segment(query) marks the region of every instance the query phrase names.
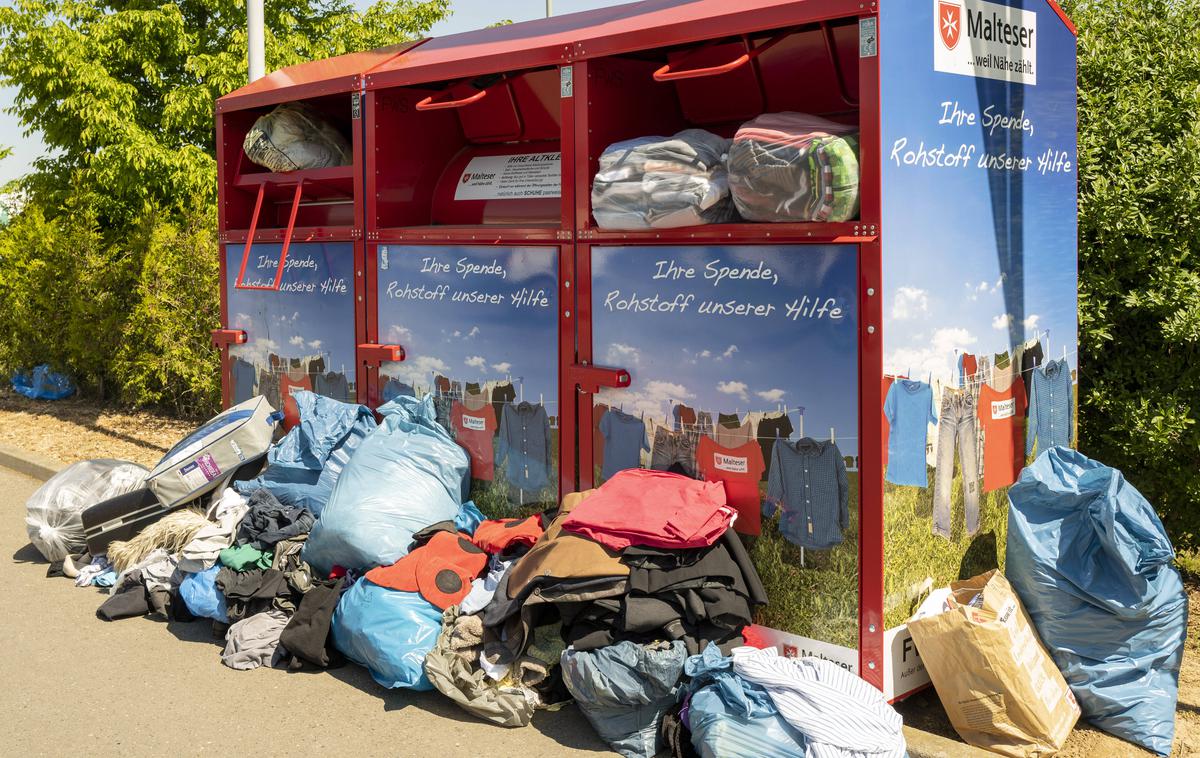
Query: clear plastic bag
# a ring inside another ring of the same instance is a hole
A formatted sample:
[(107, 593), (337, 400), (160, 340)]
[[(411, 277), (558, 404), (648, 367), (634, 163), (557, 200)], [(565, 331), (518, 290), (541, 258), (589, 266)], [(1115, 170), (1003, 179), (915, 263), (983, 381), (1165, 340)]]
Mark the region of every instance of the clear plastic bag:
[(601, 227), (614, 229), (669, 228), (728, 222), (735, 218), (724, 166), (729, 140), (699, 129), (688, 129), (671, 137), (651, 136), (619, 142), (609, 146), (601, 156), (592, 187), (593, 214)]
[(81, 517), (82, 512), (91, 506), (116, 496), (130, 492), (141, 486), (148, 470), (134, 463), (110, 459), (97, 459), (76, 463), (59, 472), (42, 485), (27, 501), (25, 522), (30, 540), (48, 561), (60, 561), (69, 554), (83, 551), (85, 544), (85, 532)]
[(730, 189), (737, 210), (744, 220), (759, 222), (840, 222), (857, 218), (859, 210), (859, 188), (858, 137), (856, 128), (802, 113), (782, 112), (760, 116), (740, 126), (730, 146), (727, 166)]
[(306, 103), (287, 103), (277, 107), (269, 113), (257, 119), (247, 134), (243, 144), (246, 155), (254, 163), (279, 173), (299, 170), (348, 165), (352, 162), (352, 149), (345, 137), (324, 119), (316, 109)]

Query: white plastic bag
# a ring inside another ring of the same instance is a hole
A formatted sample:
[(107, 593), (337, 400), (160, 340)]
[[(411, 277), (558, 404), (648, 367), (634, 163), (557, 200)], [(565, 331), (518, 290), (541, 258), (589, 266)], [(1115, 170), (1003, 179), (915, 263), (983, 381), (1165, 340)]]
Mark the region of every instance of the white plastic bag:
[(306, 103), (287, 103), (277, 107), (269, 113), (257, 119), (245, 137), (243, 147), (248, 158), (255, 163), (278, 173), (300, 170), (348, 165), (352, 162), (352, 149), (345, 137), (324, 119), (316, 109)]
[(48, 561), (60, 561), (68, 555), (83, 550), (85, 543), (85, 533), (81, 518), (82, 512), (89, 507), (105, 500), (131, 491), (141, 486), (148, 470), (134, 463), (110, 459), (99, 459), (79, 462), (64, 469), (44, 483), (26, 502), (26, 518), (27, 532), (32, 543)]

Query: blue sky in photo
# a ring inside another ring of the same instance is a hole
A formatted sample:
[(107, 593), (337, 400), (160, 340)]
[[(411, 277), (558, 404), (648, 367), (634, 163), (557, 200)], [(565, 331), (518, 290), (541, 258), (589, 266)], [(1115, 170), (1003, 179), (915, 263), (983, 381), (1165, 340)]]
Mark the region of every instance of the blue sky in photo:
[[(805, 435), (825, 439), (835, 427), (839, 446), (848, 456), (857, 453), (856, 252), (852, 246), (660, 247), (593, 248), (593, 353), (596, 363), (630, 370), (632, 388), (602, 392), (601, 401), (620, 404), (626, 412), (664, 420), (677, 402), (712, 413), (774, 412), (781, 406), (805, 408)], [(767, 316), (699, 314), (702, 303), (710, 300), (776, 306)], [(631, 312), (616, 305), (632, 297), (642, 301), (657, 295), (660, 302), (694, 296), (686, 312)], [(788, 318), (786, 305), (807, 296), (806, 312), (814, 301), (843, 309), (841, 318)], [(707, 272), (725, 270), (771, 271), (770, 280), (705, 277)], [(653, 278), (669, 265), (695, 270), (694, 278)], [(620, 294), (606, 305), (615, 290)]]
[[(290, 246), (282, 287), (313, 285), (315, 292), (263, 291), (238, 289), (234, 287), (242, 260), (244, 244), (226, 245), (229, 327), (247, 331), (248, 343), (232, 349), (233, 355), (249, 361), (260, 368), (269, 367), (268, 356), (273, 353), (283, 358), (309, 359), (318, 356), (325, 357), (327, 371), (344, 372), (349, 381), (354, 382), (354, 342), (353, 248), (351, 243), (298, 243)], [(248, 285), (273, 282), (281, 246), (277, 244), (257, 244), (252, 247), (245, 280)], [(260, 259), (269, 264), (257, 269)], [(338, 283), (346, 285), (343, 292)]]
[[(557, 412), (557, 303), (556, 299), (557, 247), (437, 247), (378, 245), (376, 250), (378, 269), (379, 336), (384, 342), (404, 345), (407, 360), (383, 365), (382, 373), (428, 391), (435, 372), (464, 383), (498, 382), (511, 378), (520, 399), (544, 403), (554, 416)], [(502, 303), (453, 301), (454, 293), (478, 293), (501, 297)], [(398, 297), (394, 294), (418, 291), (423, 286), (427, 292), (445, 286), (445, 295), (433, 300)], [(523, 294), (522, 305), (515, 305), (512, 298)], [(449, 270), (429, 270), (435, 266), (449, 266)]]
[[(450, 17), (434, 26), (430, 35), (441, 36), (482, 28), (504, 19), (516, 22), (544, 17), (546, 9), (545, 0), (505, 0), (498, 2), (483, 0), (452, 0)], [(27, 135), (15, 116), (5, 112), (15, 98), (15, 89), (0, 87), (0, 146), (12, 147), (14, 151), (10, 157), (0, 161), (0, 185), (28, 173), (34, 160), (44, 154), (47, 149), (38, 134)], [(616, 0), (553, 0), (553, 14), (557, 15), (623, 4)], [(354, 0), (357, 7), (364, 9), (372, 4), (363, 0)], [(13, 0), (0, 0), (0, 5), (11, 5)]]
[[(1039, 174), (1036, 159), (1029, 171), (990, 174), (988, 169), (899, 166), (890, 157), (896, 139), (908, 138), (907, 148), (973, 145), (976, 158), (983, 151), (1038, 157), (1048, 149), (1064, 151), (1075, 164), (1073, 39), (1044, 0), (1019, 0), (1015, 4), (1038, 13), (1037, 85), (1020, 86), (935, 71), (931, 60), (932, 2), (919, 2), (920, 12), (884, 5), (881, 25), (889, 39), (922, 39), (920, 46), (883, 45), (883, 141), (885, 372), (910, 373), (919, 379), (950, 377), (956, 360), (955, 350), (984, 354), (1010, 349), (1010, 322), (1019, 324), (1017, 332), (1027, 338), (1040, 335), (1051, 357), (1061, 358), (1065, 347), (1071, 367), (1076, 368), (1077, 298), (1075, 172)], [(960, 109), (979, 114), (992, 102), (998, 111), (1018, 115), (1023, 108), (1034, 133), (999, 129), (985, 136), (981, 119), (975, 126), (939, 124), (945, 102), (958, 102)], [(1002, 268), (998, 252), (1011, 249), (998, 241), (995, 218), (1010, 219), (1009, 232), (1018, 243), (1013, 260)]]

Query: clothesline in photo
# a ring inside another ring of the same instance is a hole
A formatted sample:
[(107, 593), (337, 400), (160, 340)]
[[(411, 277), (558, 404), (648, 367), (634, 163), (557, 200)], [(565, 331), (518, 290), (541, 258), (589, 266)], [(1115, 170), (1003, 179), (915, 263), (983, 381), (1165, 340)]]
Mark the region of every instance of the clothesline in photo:
[[(884, 377), (896, 380), (902, 379), (922, 381), (932, 386), (937, 382), (950, 387), (966, 389), (977, 389), (983, 386), (992, 384), (996, 371), (1010, 371), (1011, 367), (999, 369), (989, 361), (989, 365), (986, 371), (993, 375), (987, 377), (983, 376), (986, 370), (981, 369), (975, 373), (959, 379), (957, 372), (949, 379), (939, 376), (934, 378), (931, 372), (927, 373), (926, 377), (899, 374), (885, 373)], [(1066, 360), (1070, 368), (1078, 354), (1077, 350), (1064, 350), (1062, 356), (1048, 357), (1040, 364), (1029, 371), (1037, 370), (1051, 361)], [(977, 357), (992, 358), (995, 354), (981, 354)], [(1015, 373), (1023, 376), (1026, 372), (1020, 370), (1019, 365)]]

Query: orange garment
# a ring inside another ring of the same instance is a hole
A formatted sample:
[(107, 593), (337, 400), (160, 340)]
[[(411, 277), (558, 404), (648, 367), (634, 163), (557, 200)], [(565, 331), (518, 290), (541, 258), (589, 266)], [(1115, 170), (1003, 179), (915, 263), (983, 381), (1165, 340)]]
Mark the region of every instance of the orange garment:
[(284, 371), (280, 378), (281, 395), (283, 396), (283, 405), (285, 428), (289, 430), (299, 424), (300, 420), (298, 405), (293, 396), (294, 391), (299, 390), (312, 391), (312, 383), (310, 375), (306, 373), (302, 374), (300, 379), (292, 379), (288, 371)]
[(729, 448), (719, 445), (711, 437), (701, 437), (697, 449), (697, 468), (699, 475), (707, 480), (724, 483), (727, 503), (739, 513), (733, 527), (742, 534), (757, 535), (761, 532), (761, 498), (759, 483), (766, 467), (762, 455), (761, 447), (755, 439), (737, 447)]
[(460, 401), (453, 401), (451, 413), (451, 422), (456, 431), (456, 439), (469, 455), (471, 466), (471, 477), (479, 480), (492, 481), (494, 477), (494, 448), (493, 439), (497, 425), (492, 406), (486, 402), (477, 410), (469, 410)]
[(1023, 381), (1018, 375), (1006, 389), (998, 390), (987, 383), (981, 387), (977, 408), (977, 414), (984, 437), (984, 464), (983, 491), (987, 492), (1012, 485), (1017, 479), (1024, 464), (1025, 435), (1024, 431), (1026, 399)]
[(428, 543), (417, 548), (391, 566), (374, 568), (367, 572), (366, 578), (374, 584), (399, 591), (418, 592), (430, 603), (442, 610), (461, 601), (470, 591), (472, 581), (479, 576), (488, 563), (488, 556), (463, 534), (443, 531), (435, 533)]
[(524, 519), (495, 519), (482, 522), (475, 531), (472, 540), (476, 545), (488, 553), (501, 554), (514, 545), (532, 546), (544, 533), (539, 516), (531, 516)]

